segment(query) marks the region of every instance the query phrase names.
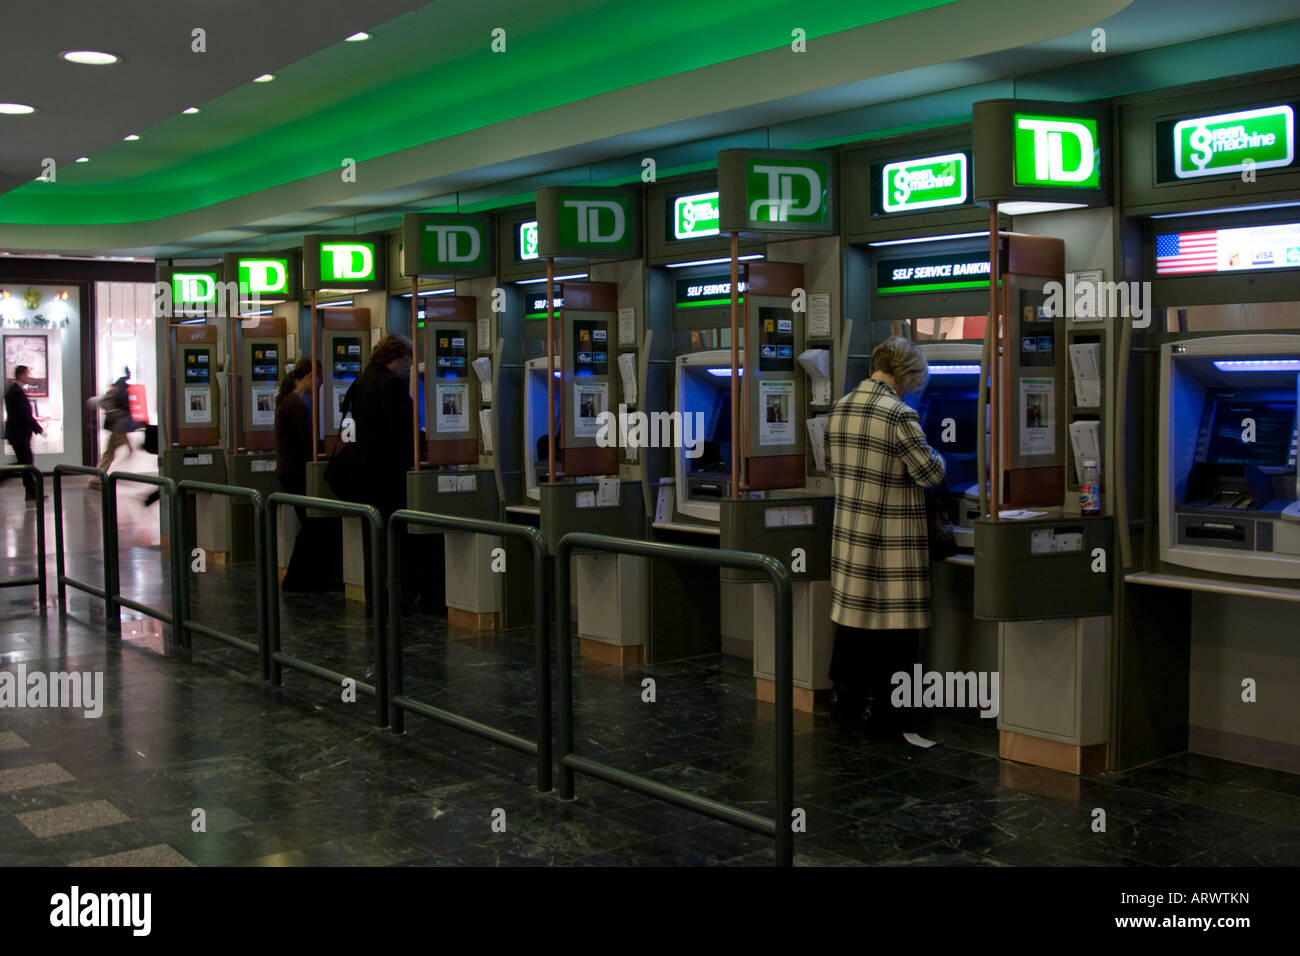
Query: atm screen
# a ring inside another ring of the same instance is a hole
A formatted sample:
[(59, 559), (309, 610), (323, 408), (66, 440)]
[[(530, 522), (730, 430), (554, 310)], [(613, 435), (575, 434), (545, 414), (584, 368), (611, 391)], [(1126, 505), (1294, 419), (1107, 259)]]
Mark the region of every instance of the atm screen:
[[(976, 387), (962, 388), (942, 388), (932, 385), (924, 393), (919, 403), (918, 412), (923, 430), (930, 445), (936, 449), (964, 454), (974, 453), (976, 449), (978, 394)], [(955, 431), (947, 436), (951, 441), (945, 439), (946, 423), (951, 418)]]
[(210, 352), (206, 349), (184, 349), (184, 379), (186, 384), (193, 385), (209, 385), (211, 381)]
[(600, 320), (593, 321), (574, 321), (573, 326), (573, 373), (575, 377), (590, 376), (604, 376), (609, 374), (608, 341), (608, 322)]
[(361, 374), (361, 356), (362, 352), (361, 339), (357, 337), (349, 337), (345, 338), (335, 337), (334, 342), (332, 376), (335, 381), (349, 381), (354, 380)]
[(795, 367), (793, 321), (793, 311), (786, 308), (760, 307), (759, 312), (760, 323), (759, 346), (760, 351), (759, 370), (763, 372), (793, 371)]
[[(1214, 393), (1207, 397), (1198, 450), (1198, 460), (1208, 463), (1247, 465), (1282, 468), (1295, 466), (1296, 418), (1297, 407), (1295, 398), (1267, 397), (1251, 390), (1235, 389), (1230, 391)], [(1250, 436), (1250, 419), (1254, 424), (1253, 441), (1247, 440)]]
[(729, 444), (731, 440), (731, 397), (729, 389), (719, 389), (714, 399), (712, 407), (706, 412), (703, 449), (696, 459), (686, 458), (687, 468), (692, 472), (726, 473), (730, 470)]

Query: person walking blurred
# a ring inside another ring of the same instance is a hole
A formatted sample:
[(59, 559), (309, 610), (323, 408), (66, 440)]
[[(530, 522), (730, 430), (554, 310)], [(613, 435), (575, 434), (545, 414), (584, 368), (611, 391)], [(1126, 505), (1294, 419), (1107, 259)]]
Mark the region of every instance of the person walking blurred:
[[(125, 367), (124, 372), (98, 401), (98, 405), (105, 413), (104, 427), (109, 431), (108, 445), (95, 466), (106, 474), (114, 462), (119, 449), (127, 446), (129, 452), (129, 443), (126, 436), (134, 423), (131, 415), (128, 385), (131, 370)], [(89, 483), (91, 489), (100, 489), (99, 478), (92, 477)]]
[[(25, 365), (18, 365), (15, 369), (14, 379), (5, 392), (5, 438), (13, 449), (19, 465), (34, 465), (34, 457), (31, 447), (32, 436), (44, 433), (32, 410), (31, 402), (26, 393), (25, 386), (31, 382), (30, 369)], [(25, 498), (28, 503), (34, 503), (40, 491), (38, 481), (29, 473), (24, 473)]]

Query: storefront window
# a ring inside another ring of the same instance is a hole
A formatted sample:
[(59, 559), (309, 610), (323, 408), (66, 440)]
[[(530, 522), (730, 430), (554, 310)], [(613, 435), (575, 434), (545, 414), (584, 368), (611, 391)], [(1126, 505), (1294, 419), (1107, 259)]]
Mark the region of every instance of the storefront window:
[(59, 456), (66, 461), (74, 461), (65, 452), (79, 457), (80, 445), (77, 390), (78, 386), (80, 302), (78, 289), (56, 286), (0, 285), (0, 334), (3, 344), (3, 371), (5, 388), (12, 383), (17, 365), (28, 365), (32, 381), (25, 388), (44, 433), (33, 437), (32, 450), (40, 467), (50, 467), (52, 463), (40, 461), (40, 456)]
[[(136, 421), (158, 424), (157, 350), (153, 309), (153, 287), (148, 283), (113, 283), (101, 282), (96, 284), (96, 394), (103, 395), (122, 375), (127, 374), (131, 414)], [(143, 431), (136, 431), (128, 441), (132, 459), (127, 470), (151, 473), (156, 470), (156, 459), (142, 452)], [(123, 467), (127, 457), (120, 456), (116, 464)], [(100, 426), (103, 427), (103, 413), (99, 412)], [(105, 440), (101, 433), (101, 448)]]

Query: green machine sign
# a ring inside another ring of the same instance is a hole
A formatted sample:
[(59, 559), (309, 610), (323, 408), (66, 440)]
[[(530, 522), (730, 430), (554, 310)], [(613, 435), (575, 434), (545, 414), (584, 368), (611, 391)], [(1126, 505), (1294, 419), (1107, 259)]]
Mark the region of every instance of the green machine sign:
[(1173, 171), (1178, 180), (1238, 172), (1251, 168), (1260, 169), (1289, 166), (1294, 158), (1294, 110), (1289, 104), (1185, 119), (1173, 125)]
[(278, 295), (289, 296), (291, 288), (290, 261), (286, 258), (238, 258), (237, 263), (237, 280), (241, 295)]
[(374, 290), (385, 289), (387, 280), (382, 257), (385, 240), (380, 236), (369, 235), (365, 236), (304, 236), (303, 257), (303, 287), (308, 290), (333, 289)]
[(535, 219), (518, 224), (518, 240), (517, 244), (518, 258), (522, 261), (539, 259), (538, 246), (538, 224)]
[(1090, 118), (1027, 114), (1014, 113), (1014, 183), (1018, 186), (1094, 189), (1100, 187), (1101, 169), (1097, 122)]
[(679, 240), (700, 237), (715, 236), (719, 235), (719, 218), (718, 191), (680, 196), (672, 198), (672, 230), (673, 238)]
[(542, 187), (537, 192), (537, 253), (543, 257), (573, 257), (627, 259), (639, 257), (641, 244), (640, 198), (635, 190), (624, 188), (586, 187)]
[(719, 153), (719, 230), (725, 232), (796, 233), (827, 234), (834, 232), (834, 156), (823, 152), (726, 150)]
[(197, 308), (215, 304), (217, 299), (219, 275), (216, 271), (206, 270), (178, 270), (171, 272), (171, 294), (173, 307)]
[(406, 214), (403, 219), (404, 276), (433, 276), (488, 275), (494, 271), (493, 234), (489, 217), (453, 214)]
[(969, 168), (967, 155), (961, 152), (889, 163), (883, 166), (881, 177), (882, 208), (886, 214), (965, 204), (968, 197), (967, 185)]

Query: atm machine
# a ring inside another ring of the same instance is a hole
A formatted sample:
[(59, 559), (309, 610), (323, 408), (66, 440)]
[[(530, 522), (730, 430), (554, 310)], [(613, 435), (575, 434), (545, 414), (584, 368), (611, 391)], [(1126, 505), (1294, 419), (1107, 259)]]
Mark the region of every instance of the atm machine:
[[(317, 396), (318, 438), (323, 440), (326, 457), (337, 449), (343, 418), (342, 405), (348, 390), (368, 364), (371, 349), (370, 310), (366, 308), (354, 308), (322, 306), (312, 318), (321, 337), (318, 356), (322, 369), (322, 384)], [(308, 463), (307, 492), (309, 496), (333, 499), (337, 498), (324, 478), (327, 457)]]
[[(168, 374), (167, 430), (159, 455), (160, 474), (177, 481), (190, 480), (224, 484), (227, 480), (225, 449), (223, 443), (222, 345), (219, 328), (212, 317), (217, 301), (219, 273), (214, 267), (191, 268), (164, 265), (159, 271), (159, 279), (172, 289), (172, 309), (167, 319), (166, 342)], [(217, 506), (212, 495), (192, 495), (185, 519), (195, 530), (190, 540), (206, 551), (223, 555), (229, 550), (224, 517), (213, 513)]]
[(1159, 555), (1162, 562), (1204, 572), (1268, 579), (1300, 580), (1300, 486), (1297, 482), (1297, 402), (1300, 379), (1300, 334), (1239, 334), (1181, 339), (1162, 344), (1160, 356), (1159, 471)]
[(979, 516), (978, 442), (981, 435), (987, 443), (987, 424), (981, 429), (978, 423), (979, 390), (982, 347), (978, 344), (940, 342), (919, 345), (929, 367), (929, 383), (920, 395), (908, 396), (907, 401), (916, 408), (921, 426), (931, 447), (940, 452), (945, 462), (944, 492), (947, 514), (952, 524), (955, 541), (959, 549), (969, 551), (974, 545), (974, 522)]

